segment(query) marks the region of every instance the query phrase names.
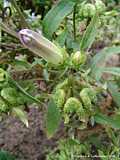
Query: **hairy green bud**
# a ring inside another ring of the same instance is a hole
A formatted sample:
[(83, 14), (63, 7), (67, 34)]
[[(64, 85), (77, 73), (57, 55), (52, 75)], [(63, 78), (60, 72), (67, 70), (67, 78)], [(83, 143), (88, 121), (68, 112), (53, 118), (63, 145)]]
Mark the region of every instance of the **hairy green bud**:
[(56, 104), (57, 104), (57, 106), (61, 108), (63, 105), (65, 101), (65, 91), (63, 89), (60, 89), (56, 90), (56, 91), (53, 96), (53, 99)]
[(90, 18), (94, 16), (96, 12), (95, 6), (92, 4), (88, 3), (84, 5), (81, 10), (81, 16), (85, 17), (86, 18), (90, 17)]
[(77, 111), (81, 106), (82, 105), (78, 99), (74, 97), (70, 97), (66, 102), (64, 106), (64, 123), (67, 124), (69, 123), (71, 114), (74, 113), (78, 112)]
[(8, 81), (8, 75), (6, 71), (4, 71), (1, 67), (0, 69), (0, 87), (5, 87), (3, 86), (7, 85)]
[(85, 53), (82, 53), (78, 51), (76, 53), (72, 54), (72, 62), (73, 66), (79, 68), (81, 65), (85, 64), (87, 57)]
[(99, 14), (101, 14), (105, 11), (106, 7), (104, 3), (100, 0), (96, 0), (95, 5), (96, 9)]
[(80, 101), (76, 98), (74, 97), (70, 97), (66, 102), (64, 106), (64, 112), (67, 113), (73, 113), (77, 111), (81, 105)]
[(91, 109), (92, 106), (90, 96), (89, 98), (88, 92), (88, 88), (86, 88), (82, 89), (82, 91), (80, 93), (80, 97), (83, 103), (85, 108), (87, 109)]
[(77, 114), (79, 118), (80, 121), (82, 122), (86, 122), (88, 118), (87, 114), (85, 110), (82, 105), (81, 103), (81, 107), (77, 110)]
[(92, 102), (94, 102), (94, 104), (97, 100), (97, 98), (95, 90), (91, 88), (83, 88), (81, 92), (80, 93), (80, 97), (83, 103), (85, 108), (87, 109), (91, 109), (89, 110), (93, 109), (91, 108), (92, 106)]

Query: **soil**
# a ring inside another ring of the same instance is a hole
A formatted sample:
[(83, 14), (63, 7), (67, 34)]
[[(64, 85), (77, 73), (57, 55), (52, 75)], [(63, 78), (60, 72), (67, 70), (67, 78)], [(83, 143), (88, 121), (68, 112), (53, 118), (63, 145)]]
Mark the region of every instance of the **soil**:
[[(33, 107), (29, 109), (28, 116), (29, 124), (29, 128), (25, 128), (27, 127), (18, 119), (11, 116), (7, 116), (4, 120), (0, 122), (0, 148), (6, 150), (15, 155), (18, 157), (18, 160), (44, 160), (46, 156), (48, 150), (55, 147), (57, 143), (57, 140), (61, 137), (63, 132), (59, 131), (56, 134), (52, 139), (48, 139), (43, 128), (44, 124), (43, 118), (44, 116), (42, 112), (38, 109)], [(63, 128), (62, 125), (61, 128)]]

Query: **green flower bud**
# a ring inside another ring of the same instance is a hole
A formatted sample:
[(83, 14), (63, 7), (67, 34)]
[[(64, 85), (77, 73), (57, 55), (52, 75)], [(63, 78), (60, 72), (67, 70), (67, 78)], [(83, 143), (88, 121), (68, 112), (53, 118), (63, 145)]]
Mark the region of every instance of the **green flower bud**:
[(88, 109), (92, 110), (91, 109), (92, 106), (91, 101), (91, 100), (88, 94), (88, 88), (86, 88), (82, 89), (82, 91), (80, 93), (80, 97), (83, 103), (85, 108)]
[(95, 15), (96, 11), (95, 6), (92, 4), (88, 3), (84, 5), (81, 10), (81, 15), (86, 18), (89, 17), (93, 17)]
[(41, 57), (48, 62), (52, 63), (53, 64), (58, 64), (62, 62), (63, 62), (63, 55), (61, 54), (61, 50), (53, 43), (40, 34), (34, 31), (27, 29), (24, 29), (20, 30), (18, 34), (19, 38), (23, 45), (31, 51), (36, 55), (40, 57)]
[(18, 94), (16, 90), (16, 89), (9, 87), (7, 88), (3, 88), (1, 91), (1, 96), (5, 99), (11, 104), (16, 104), (17, 102), (17, 100), (18, 96), (17, 98)]
[(81, 106), (82, 105), (78, 99), (73, 97), (70, 97), (66, 102), (64, 106), (64, 112), (67, 113), (73, 113), (77, 111)]
[(76, 53), (72, 54), (72, 62), (73, 66), (79, 68), (81, 65), (85, 64), (87, 57), (85, 53), (82, 53), (78, 51)]
[(105, 11), (106, 7), (104, 3), (100, 0), (96, 0), (95, 5), (96, 9), (99, 14), (101, 14)]
[(63, 105), (65, 101), (65, 93), (63, 89), (59, 89), (54, 93), (53, 98), (54, 102), (58, 105), (57, 106), (61, 108)]
[(7, 104), (2, 100), (0, 98), (0, 112), (7, 112), (8, 108)]
[(80, 121), (82, 122), (86, 122), (88, 119), (88, 115), (82, 105), (81, 103), (81, 107), (77, 110), (77, 114), (79, 118)]
[(1, 67), (0, 69), (0, 87), (5, 87), (3, 86), (7, 85), (8, 81), (8, 75), (6, 71), (4, 71)]

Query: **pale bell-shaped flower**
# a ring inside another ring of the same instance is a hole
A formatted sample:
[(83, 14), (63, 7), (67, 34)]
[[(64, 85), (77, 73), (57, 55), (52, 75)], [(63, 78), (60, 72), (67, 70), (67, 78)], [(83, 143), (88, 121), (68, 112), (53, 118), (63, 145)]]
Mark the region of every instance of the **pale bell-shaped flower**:
[(57, 46), (47, 39), (42, 35), (41, 34), (31, 30), (27, 29), (24, 29), (20, 30), (18, 34), (19, 36), (19, 38), (23, 45), (38, 56), (41, 57), (48, 62), (55, 64), (58, 64), (63, 61), (63, 56), (60, 50)]

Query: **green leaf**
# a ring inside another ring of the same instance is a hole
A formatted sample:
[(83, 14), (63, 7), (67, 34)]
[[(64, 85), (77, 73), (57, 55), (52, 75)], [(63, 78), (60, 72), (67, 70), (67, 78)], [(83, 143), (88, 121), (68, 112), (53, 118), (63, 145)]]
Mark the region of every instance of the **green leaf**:
[(52, 99), (51, 99), (48, 105), (48, 108), (46, 120), (46, 129), (47, 135), (49, 138), (53, 136), (53, 135), (56, 131), (59, 126), (61, 118), (59, 110), (57, 107), (57, 106)]
[(45, 17), (43, 21), (43, 31), (45, 35), (47, 38), (51, 38), (53, 33), (56, 31), (62, 21), (67, 15), (71, 13), (75, 4), (75, 1), (73, 0), (62, 0), (50, 10)]
[(27, 69), (31, 69), (31, 64), (26, 61), (20, 60), (15, 60), (12, 62), (12, 66), (13, 64), (14, 66), (17, 70), (20, 70), (25, 69), (23, 70)]
[(110, 126), (111, 127), (116, 129), (120, 129), (120, 115), (116, 115), (113, 117), (109, 117), (101, 113), (102, 114), (96, 114), (94, 117), (94, 118), (96, 122), (101, 124)]
[(108, 157), (110, 156), (103, 154), (105, 153), (101, 150), (98, 150), (99, 156), (101, 160), (108, 160)]
[(68, 33), (67, 29), (65, 29), (56, 39), (56, 40), (61, 47), (62, 47), (66, 44), (65, 43)]
[(9, 152), (2, 150), (0, 152), (0, 160), (15, 160), (15, 159)]
[(110, 82), (108, 84), (108, 89), (111, 94), (113, 98), (113, 99), (117, 105), (119, 108), (120, 106), (120, 92), (118, 92), (118, 88), (114, 83)]
[(108, 73), (118, 76), (120, 76), (120, 68), (118, 67), (102, 67), (104, 68), (101, 67), (102, 72)]
[(96, 66), (97, 71), (94, 72), (96, 72), (95, 75), (96, 80), (98, 81), (101, 77), (103, 73), (107, 73), (112, 74), (116, 76), (120, 76), (120, 68), (116, 67), (101, 67), (97, 68)]
[(90, 47), (95, 39), (95, 38), (97, 34), (98, 19), (99, 19), (97, 15), (95, 15), (88, 26), (82, 38), (80, 45), (80, 50), (82, 51), (90, 48)]
[(25, 112), (18, 108), (13, 108), (12, 111), (22, 122), (26, 125), (27, 128), (28, 126), (28, 120), (27, 116)]
[(113, 47), (105, 48), (94, 56), (91, 63), (91, 67), (90, 65), (92, 75), (95, 76), (95, 77), (98, 81), (100, 79), (102, 74), (101, 73), (102, 69), (100, 68), (101, 64), (103, 68), (107, 59), (108, 61), (108, 58), (115, 54), (119, 54), (120, 52), (120, 46), (116, 46), (116, 48), (114, 45)]

